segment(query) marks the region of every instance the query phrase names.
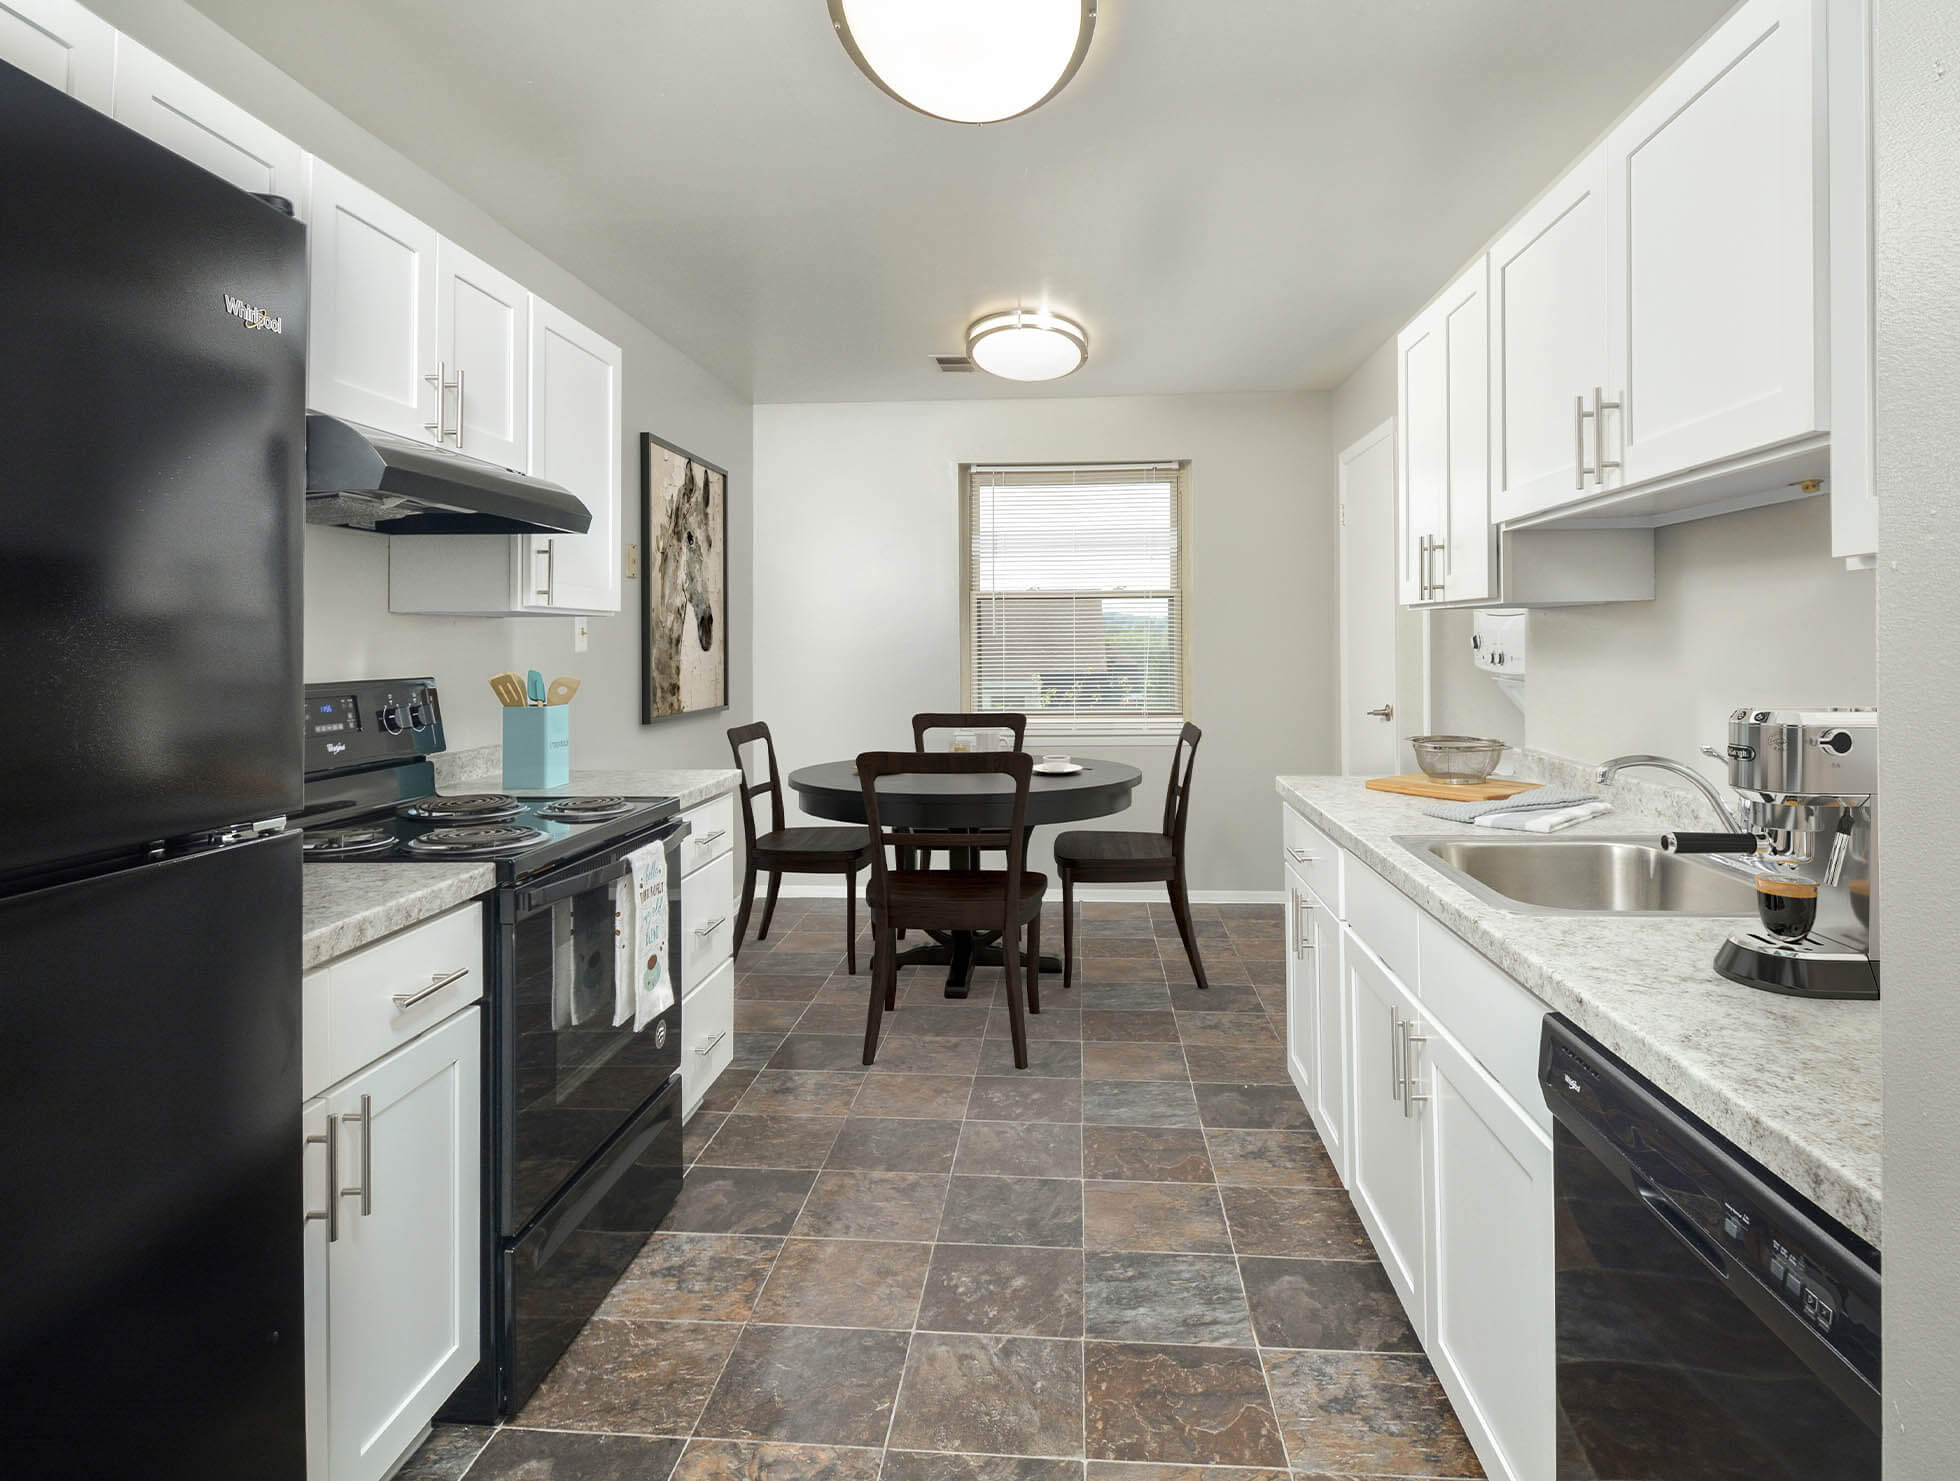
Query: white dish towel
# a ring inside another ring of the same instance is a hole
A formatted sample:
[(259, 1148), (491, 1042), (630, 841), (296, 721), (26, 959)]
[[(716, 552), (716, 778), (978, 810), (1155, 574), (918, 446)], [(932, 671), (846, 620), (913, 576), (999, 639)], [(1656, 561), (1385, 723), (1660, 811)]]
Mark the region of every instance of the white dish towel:
[(668, 939), (669, 914), (664, 843), (656, 842), (628, 855), (628, 872), (616, 891), (616, 911), (619, 925), (615, 958), (616, 976), (615, 1025), (623, 1024), (629, 1016), (637, 1033), (674, 1004), (672, 946)]
[(1611, 812), (1612, 806), (1595, 795), (1564, 789), (1541, 787), (1505, 799), (1432, 805), (1423, 809), (1426, 816), (1498, 830), (1546, 833), (1558, 831)]

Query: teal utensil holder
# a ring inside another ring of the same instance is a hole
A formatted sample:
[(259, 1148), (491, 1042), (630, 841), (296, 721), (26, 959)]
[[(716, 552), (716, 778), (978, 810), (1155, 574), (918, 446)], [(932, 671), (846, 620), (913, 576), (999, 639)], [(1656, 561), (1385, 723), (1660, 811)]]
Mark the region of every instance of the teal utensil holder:
[(505, 788), (526, 790), (556, 787), (570, 782), (569, 705), (506, 707), (503, 712), (502, 783)]

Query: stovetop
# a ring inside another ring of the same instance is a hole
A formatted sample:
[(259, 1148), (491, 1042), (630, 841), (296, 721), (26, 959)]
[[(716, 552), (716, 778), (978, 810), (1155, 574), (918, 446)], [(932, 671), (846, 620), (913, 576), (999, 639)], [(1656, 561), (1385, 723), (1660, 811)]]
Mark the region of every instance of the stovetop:
[(313, 802), (297, 820), (303, 830), (302, 851), (307, 862), (428, 862), (495, 861), (501, 878), (512, 879), (604, 850), (679, 813), (678, 801), (671, 797), (519, 796), (503, 793), (429, 793), (363, 809), (342, 797)]

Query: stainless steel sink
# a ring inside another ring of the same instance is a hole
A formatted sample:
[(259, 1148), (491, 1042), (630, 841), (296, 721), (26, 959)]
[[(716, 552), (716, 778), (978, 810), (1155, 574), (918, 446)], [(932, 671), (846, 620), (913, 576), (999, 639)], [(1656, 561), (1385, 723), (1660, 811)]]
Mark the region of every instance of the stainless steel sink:
[(1695, 857), (1666, 853), (1648, 839), (1598, 837), (1477, 839), (1448, 835), (1399, 837), (1395, 841), (1475, 895), (1502, 908), (1526, 913), (1640, 915), (1745, 916), (1755, 913), (1755, 888), (1743, 874)]

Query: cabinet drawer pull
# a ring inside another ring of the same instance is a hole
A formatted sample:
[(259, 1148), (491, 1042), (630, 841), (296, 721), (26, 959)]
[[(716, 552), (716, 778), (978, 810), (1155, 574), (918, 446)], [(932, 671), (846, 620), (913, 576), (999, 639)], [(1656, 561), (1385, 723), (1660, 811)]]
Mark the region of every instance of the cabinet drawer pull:
[(1620, 469), (1621, 463), (1617, 460), (1608, 460), (1605, 455), (1606, 449), (1603, 413), (1607, 410), (1622, 410), (1622, 400), (1603, 401), (1603, 388), (1595, 387), (1593, 397), (1594, 445), (1594, 473), (1603, 487), (1606, 469)]
[(1307, 933), (1315, 907), (1306, 897), (1295, 892), (1296, 929), (1295, 937), (1296, 955), (1317, 949), (1317, 931), (1313, 939), (1309, 939)]
[(697, 836), (696, 843), (698, 848), (706, 848), (725, 835), (726, 829), (718, 829), (713, 832)]
[(705, 1056), (710, 1054), (727, 1035), (727, 1031), (722, 1031), (715, 1034), (703, 1043), (696, 1047), (695, 1052), (699, 1055)]
[(1313, 862), (1316, 856), (1298, 848), (1288, 847), (1287, 852), (1294, 861), (1301, 864)]
[(337, 1146), (339, 1117), (330, 1114), (326, 1119), (326, 1130), (324, 1134), (309, 1134), (304, 1139), (306, 1145), (324, 1144), (326, 1157), (326, 1206), (324, 1210), (308, 1210), (303, 1217), (305, 1221), (323, 1220), (326, 1224), (329, 1242), (336, 1242), (339, 1234), (338, 1200), (335, 1196), (338, 1183), (338, 1161)]
[(372, 1114), (371, 1096), (365, 1094), (360, 1097), (361, 1110), (357, 1113), (343, 1113), (339, 1119), (343, 1124), (347, 1121), (359, 1121), (361, 1129), (360, 1139), (362, 1162), (361, 1181), (358, 1187), (338, 1189), (339, 1197), (359, 1196), (361, 1213), (364, 1218), (372, 1214), (372, 1193), (373, 1173), (371, 1128)]
[(729, 919), (725, 916), (715, 918), (715, 919), (702, 926), (695, 928), (693, 934), (698, 937), (704, 937), (711, 934)]
[(1585, 421), (1592, 413), (1588, 412), (1583, 394), (1575, 397), (1576, 406), (1575, 423), (1575, 490), (1585, 491), (1587, 477), (1597, 471), (1586, 466), (1586, 452)]
[(1427, 1043), (1427, 1036), (1414, 1033), (1415, 1019), (1407, 1019), (1401, 1023), (1403, 1076), (1401, 1087), (1401, 1097), (1405, 1119), (1414, 1117), (1416, 1106), (1427, 1102), (1431, 1096), (1416, 1089), (1417, 1079), (1413, 1066), (1414, 1059), (1413, 1046)]
[(426, 987), (412, 993), (393, 995), (392, 1000), (399, 1009), (405, 1010), (415, 1006), (468, 975), (469, 968), (462, 968), (445, 974), (437, 973)]
[(1403, 1086), (1403, 1074), (1401, 1058), (1402, 1023), (1398, 1009), (1391, 1005), (1389, 1011), (1391, 1023), (1391, 1033), (1389, 1042), (1391, 1066), (1391, 1099), (1400, 1102)]

